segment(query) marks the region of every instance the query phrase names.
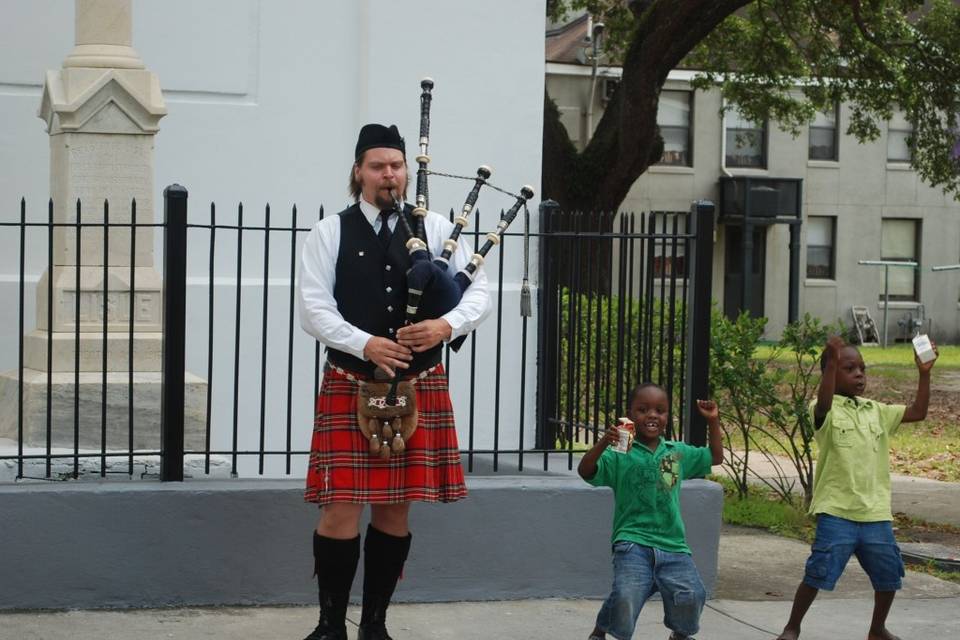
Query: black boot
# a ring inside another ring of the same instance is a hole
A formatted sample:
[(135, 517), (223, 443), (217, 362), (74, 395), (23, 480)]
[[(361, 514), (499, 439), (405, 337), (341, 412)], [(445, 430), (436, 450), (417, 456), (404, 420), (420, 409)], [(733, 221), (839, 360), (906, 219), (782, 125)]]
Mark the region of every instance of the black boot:
[(385, 627), (386, 612), (409, 552), (412, 536), (397, 537), (389, 535), (369, 526), (364, 546), (365, 554), (363, 605), (361, 620), (359, 627), (358, 640), (392, 640)]
[(325, 537), (314, 532), (313, 543), (315, 563), (315, 573), (317, 577), (320, 609), (319, 623), (315, 629), (305, 640), (347, 640), (345, 621), (350, 591), (359, 559), (360, 537), (344, 540)]

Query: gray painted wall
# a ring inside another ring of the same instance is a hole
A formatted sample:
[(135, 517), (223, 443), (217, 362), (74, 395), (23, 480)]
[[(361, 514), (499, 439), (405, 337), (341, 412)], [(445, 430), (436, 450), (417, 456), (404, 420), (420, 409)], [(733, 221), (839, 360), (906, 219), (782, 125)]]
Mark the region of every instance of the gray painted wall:
[[(0, 568), (0, 609), (165, 607), (178, 605), (299, 604), (316, 602), (312, 573), (311, 534), (317, 511), (302, 501), (300, 481), (197, 481), (181, 483), (115, 482), (0, 486)], [(416, 504), (412, 513), (413, 549), (395, 598), (399, 601), (443, 601), (561, 597), (604, 597), (612, 580), (609, 539), (613, 500), (608, 489), (593, 489), (572, 475), (469, 477), (470, 499), (449, 505)], [(682, 493), (683, 513), (695, 559), (710, 593), (715, 586), (722, 497), (720, 486), (706, 480), (684, 482)], [(359, 596), (362, 567), (355, 582), (354, 596)]]

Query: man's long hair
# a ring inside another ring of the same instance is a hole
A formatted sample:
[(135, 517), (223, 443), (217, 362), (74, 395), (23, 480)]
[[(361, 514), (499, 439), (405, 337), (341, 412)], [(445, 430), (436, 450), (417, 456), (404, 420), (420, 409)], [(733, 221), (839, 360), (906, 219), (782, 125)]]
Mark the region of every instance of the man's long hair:
[[(365, 158), (366, 152), (363, 152), (352, 166), (349, 172), (348, 191), (354, 202), (359, 202), (362, 191), (361, 183), (355, 178), (355, 167), (361, 166)], [(404, 156), (404, 166), (407, 170), (406, 182), (403, 188), (403, 195), (405, 201), (407, 197), (407, 193), (410, 181), (410, 171)]]

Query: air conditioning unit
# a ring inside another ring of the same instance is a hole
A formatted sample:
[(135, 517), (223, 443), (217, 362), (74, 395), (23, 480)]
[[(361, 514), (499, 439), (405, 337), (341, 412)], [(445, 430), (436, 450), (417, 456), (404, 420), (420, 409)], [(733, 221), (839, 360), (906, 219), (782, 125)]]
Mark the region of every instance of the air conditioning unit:
[(778, 215), (779, 203), (779, 191), (772, 187), (765, 185), (755, 185), (750, 187), (750, 203), (751, 215), (759, 217), (775, 217)]

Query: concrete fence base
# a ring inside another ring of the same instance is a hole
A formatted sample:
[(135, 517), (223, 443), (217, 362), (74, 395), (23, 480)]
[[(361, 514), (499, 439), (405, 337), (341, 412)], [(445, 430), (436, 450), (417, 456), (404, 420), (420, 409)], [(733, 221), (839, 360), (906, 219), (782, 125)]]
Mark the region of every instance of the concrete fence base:
[[(317, 597), (312, 572), (312, 533), (318, 510), (302, 501), (302, 482), (290, 480), (194, 480), (181, 483), (125, 482), (25, 484), (0, 486), (0, 609), (66, 609), (156, 607), (195, 605), (262, 605), (315, 603)], [(415, 504), (410, 515), (414, 547), (394, 599), (417, 602), (565, 597), (604, 597), (610, 588), (611, 572), (609, 539), (613, 500), (608, 489), (593, 489), (574, 476), (523, 476), (468, 477), (469, 499), (453, 504)], [(722, 497), (720, 486), (706, 480), (685, 481), (682, 491), (683, 513), (694, 558), (710, 593), (715, 585)], [(359, 596), (362, 568), (355, 583), (354, 596)]]

